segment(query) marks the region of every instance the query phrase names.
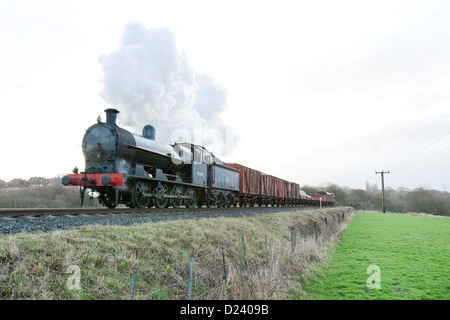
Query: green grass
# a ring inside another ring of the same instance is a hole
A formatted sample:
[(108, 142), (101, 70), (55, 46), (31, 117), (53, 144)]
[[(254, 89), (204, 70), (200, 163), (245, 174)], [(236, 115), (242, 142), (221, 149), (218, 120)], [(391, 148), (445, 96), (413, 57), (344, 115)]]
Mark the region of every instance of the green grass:
[[(366, 213), (357, 213), (349, 226), (344, 237), (326, 266), (321, 267), (316, 275), (298, 278), (302, 285), (301, 297), (308, 299), (344, 299), (348, 300), (379, 299), (411, 299), (415, 300), (426, 299), (450, 299), (450, 278), (449, 274), (450, 250), (450, 219), (446, 217), (434, 217), (399, 214)], [(367, 268), (372, 265), (380, 267), (380, 289), (368, 289), (367, 280), (373, 273), (367, 273)]]

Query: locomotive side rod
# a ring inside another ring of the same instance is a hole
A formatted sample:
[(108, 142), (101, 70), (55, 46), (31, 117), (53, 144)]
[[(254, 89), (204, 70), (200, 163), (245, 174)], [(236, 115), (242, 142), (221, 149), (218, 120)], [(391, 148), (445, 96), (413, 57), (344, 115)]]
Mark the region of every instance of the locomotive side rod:
[(149, 193), (142, 193), (143, 196), (147, 198), (156, 198), (160, 199), (164, 198), (171, 199), (193, 199), (193, 197), (191, 196), (173, 195), (172, 195), (162, 194), (164, 195)]

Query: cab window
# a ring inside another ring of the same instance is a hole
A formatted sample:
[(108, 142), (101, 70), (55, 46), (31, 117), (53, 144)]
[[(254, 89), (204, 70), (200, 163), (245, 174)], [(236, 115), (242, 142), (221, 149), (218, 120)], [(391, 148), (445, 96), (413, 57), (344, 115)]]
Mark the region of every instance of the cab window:
[(202, 150), (197, 147), (196, 147), (194, 151), (194, 162), (198, 163), (202, 163)]

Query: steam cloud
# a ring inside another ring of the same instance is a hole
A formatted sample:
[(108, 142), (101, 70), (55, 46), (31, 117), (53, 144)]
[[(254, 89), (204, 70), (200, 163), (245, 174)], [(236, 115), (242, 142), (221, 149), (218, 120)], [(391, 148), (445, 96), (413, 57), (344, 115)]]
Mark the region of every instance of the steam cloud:
[(207, 74), (196, 74), (191, 67), (185, 53), (177, 49), (174, 34), (167, 28), (146, 29), (143, 25), (137, 22), (131, 22), (124, 27), (123, 34), (118, 51), (108, 54), (101, 55), (99, 59), (104, 75), (103, 81), (104, 87), (100, 93), (101, 97), (109, 104), (120, 110), (118, 120), (121, 125), (132, 127), (135, 132), (140, 134), (143, 126), (150, 123), (157, 129), (157, 139), (165, 143), (185, 141), (203, 145), (219, 156), (229, 154), (233, 149), (235, 137), (233, 130), (226, 125), (221, 118), (221, 113), (225, 110), (227, 94), (225, 88), (215, 83)]

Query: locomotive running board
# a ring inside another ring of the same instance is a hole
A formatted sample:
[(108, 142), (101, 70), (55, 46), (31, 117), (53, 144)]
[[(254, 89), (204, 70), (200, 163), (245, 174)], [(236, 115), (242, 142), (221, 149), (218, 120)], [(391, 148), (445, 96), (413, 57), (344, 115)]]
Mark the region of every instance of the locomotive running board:
[(149, 177), (145, 177), (134, 175), (128, 175), (125, 177), (138, 180), (145, 180), (151, 182), (158, 182), (170, 184), (177, 184), (185, 186), (189, 186), (197, 188), (205, 188), (205, 186), (201, 186), (194, 184), (183, 182), (167, 180)]

